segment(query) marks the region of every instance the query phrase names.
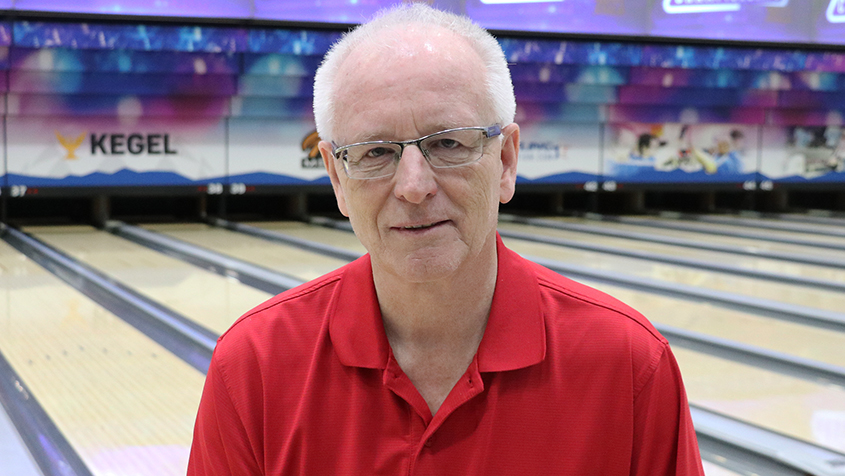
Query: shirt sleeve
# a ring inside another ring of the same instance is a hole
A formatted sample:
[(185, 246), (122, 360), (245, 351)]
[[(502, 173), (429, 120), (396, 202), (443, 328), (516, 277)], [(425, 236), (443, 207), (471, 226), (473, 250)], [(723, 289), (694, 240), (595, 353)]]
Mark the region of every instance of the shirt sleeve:
[(206, 379), (195, 425), (187, 476), (258, 475), (264, 474), (261, 467), (243, 422), (236, 409), (226, 385), (219, 360), (213, 358)]
[(664, 345), (663, 351), (653, 374), (635, 397), (634, 406), (634, 446), (632, 456), (631, 475), (642, 476), (664, 475), (669, 476), (700, 476), (704, 475), (696, 437), (680, 372), (676, 361), (668, 345)]

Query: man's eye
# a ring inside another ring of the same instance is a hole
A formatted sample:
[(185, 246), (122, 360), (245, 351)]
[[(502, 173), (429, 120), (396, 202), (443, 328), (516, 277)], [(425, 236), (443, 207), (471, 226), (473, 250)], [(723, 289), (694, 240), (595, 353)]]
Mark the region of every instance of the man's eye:
[(361, 157), (365, 159), (370, 158), (380, 158), (392, 153), (391, 149), (384, 147), (376, 147), (371, 149), (370, 149)]
[(463, 146), (460, 142), (454, 139), (448, 138), (439, 139), (428, 147), (434, 149), (445, 150), (453, 149)]

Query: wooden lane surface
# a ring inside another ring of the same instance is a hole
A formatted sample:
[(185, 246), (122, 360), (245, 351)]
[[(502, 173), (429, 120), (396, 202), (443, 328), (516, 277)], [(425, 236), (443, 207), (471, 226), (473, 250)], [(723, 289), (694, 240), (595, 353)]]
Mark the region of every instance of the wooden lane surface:
[(90, 265), (146, 296), (174, 310), (217, 333), (223, 333), (242, 314), (269, 298), (269, 294), (242, 284), (234, 279), (226, 278), (103, 231), (85, 226), (67, 227), (32, 227), (24, 229), (41, 240)]
[(143, 228), (162, 233), (177, 239), (271, 269), (282, 272), (306, 281), (319, 277), (347, 263), (346, 261), (328, 257), (323, 255), (280, 244), (269, 246), (267, 240), (203, 224), (156, 224), (154, 225), (144, 225)]
[(311, 240), (318, 242), (361, 253), (366, 253), (366, 249), (361, 244), (353, 235), (345, 231), (316, 226), (301, 222), (255, 222), (246, 224), (272, 231), (277, 231), (288, 235), (307, 240)]
[[(781, 260), (739, 255), (731, 253), (718, 252), (671, 245), (603, 236), (591, 233), (567, 231), (536, 226), (520, 225), (500, 222), (499, 227), (503, 229), (531, 232), (541, 236), (556, 237), (578, 241), (586, 241), (596, 244), (634, 250), (644, 251), (720, 263), (727, 263), (745, 268), (790, 275), (812, 277), (841, 283), (845, 283), (845, 270), (796, 263)], [(639, 233), (652, 233), (652, 229), (646, 230), (644, 226), (631, 229), (626, 225), (619, 225), (611, 223), (587, 222), (591, 224), (615, 230), (635, 231)], [(685, 238), (699, 241), (708, 241), (699, 234), (693, 234)]]
[[(660, 236), (693, 240), (722, 245), (740, 246), (749, 250), (759, 250), (784, 253), (791, 253), (809, 256), (819, 259), (833, 259), (845, 261), (845, 251), (836, 250), (789, 244), (769, 242), (761, 240), (708, 234), (686, 231), (672, 230), (646, 226), (607, 222), (567, 217), (549, 217), (550, 220), (596, 226), (613, 230), (650, 234)], [(779, 236), (780, 232), (772, 230), (766, 230), (763, 234), (774, 236)], [(842, 241), (839, 238), (818, 236), (819, 241), (827, 240)], [(714, 224), (705, 224), (710, 228), (715, 228)]]
[[(831, 385), (820, 385), (678, 347), (674, 349), (684, 376), (690, 401), (749, 422), (845, 452), (845, 389)], [(836, 333), (720, 309), (715, 307), (592, 283), (587, 283), (618, 297), (632, 305), (654, 321), (729, 338), (822, 360), (836, 360), (841, 366), (842, 342)], [(263, 228), (276, 229), (291, 234), (290, 229), (295, 229), (297, 237), (351, 249), (360, 246), (353, 234), (298, 224), (263, 224)], [(738, 329), (734, 324), (738, 321), (745, 322)]]
[(832, 385), (817, 385), (804, 380), (724, 360), (674, 346), (673, 351), (679, 363), (690, 402), (703, 407), (841, 452), (845, 452), (845, 389)]
[[(817, 224), (812, 225), (791, 223), (781, 221), (760, 219), (751, 219), (736, 217), (723, 217), (713, 216), (713, 218), (736, 219), (734, 223), (720, 223), (691, 220), (677, 220), (666, 217), (653, 217), (631, 216), (629, 222), (634, 223), (640, 219), (665, 223), (682, 225), (701, 230), (705, 232), (709, 230), (732, 233), (736, 232), (769, 235), (784, 239), (808, 241), (830, 244), (837, 246), (845, 246), (845, 236), (835, 236), (820, 234), (806, 229), (810, 228), (819, 232), (832, 231), (839, 234), (843, 233), (843, 227), (837, 227), (829, 225)], [(754, 223), (775, 225), (781, 229), (776, 229), (753, 227)]]
[(738, 473), (722, 467), (708, 461), (703, 461), (704, 472), (706, 476), (743, 476)]
[(0, 243), (0, 280), (3, 284), (0, 296), (0, 349), (35, 397), (95, 475), (129, 474), (142, 476), (181, 475), (185, 473), (194, 420), (204, 379), (203, 375), (133, 328), (4, 243)]
[[(759, 279), (633, 258), (513, 239), (508, 239), (508, 243), (528, 254), (542, 253), (544, 257), (570, 263), (674, 282), (781, 302), (845, 313), (845, 293)], [(593, 244), (600, 244), (614, 248), (640, 250), (673, 255), (715, 263), (723, 263), (753, 269), (765, 268), (770, 271), (786, 275), (797, 275), (822, 279), (815, 271), (821, 267), (791, 263), (773, 263), (769, 260), (734, 255), (715, 257), (714, 253), (700, 252), (680, 253), (677, 247), (643, 246), (647, 243), (581, 234), (574, 234), (530, 226), (506, 224), (501, 226), (502, 229), (537, 235), (562, 238)], [(838, 282), (845, 284), (845, 271), (828, 270), (828, 277), (844, 279)], [(767, 261), (762, 266), (757, 261)]]
[[(831, 232), (837, 234), (842, 234), (845, 229), (845, 220), (835, 223), (830, 222), (826, 223), (816, 222), (817, 223), (798, 222), (784, 219), (780, 219), (765, 217), (747, 217), (739, 215), (723, 215), (714, 214), (710, 215), (704, 215), (703, 218), (710, 218), (724, 220), (731, 220), (734, 226), (745, 227), (741, 229), (751, 231), (764, 230), (769, 231), (765, 228), (754, 227), (754, 223), (764, 226), (774, 226), (785, 231), (797, 233), (794, 237), (811, 238), (822, 238), (817, 234), (807, 230), (817, 230), (821, 232)], [(695, 220), (680, 220), (680, 223), (695, 223)], [(834, 243), (845, 244), (845, 240), (841, 240)], [(669, 219), (666, 217), (653, 217), (659, 219)], [(634, 218), (652, 218), (650, 217), (640, 216)], [(749, 226), (745, 226), (746, 222)]]

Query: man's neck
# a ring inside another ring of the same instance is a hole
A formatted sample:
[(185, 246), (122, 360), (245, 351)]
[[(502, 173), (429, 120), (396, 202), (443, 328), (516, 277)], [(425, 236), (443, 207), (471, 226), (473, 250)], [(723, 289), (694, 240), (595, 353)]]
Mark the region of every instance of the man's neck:
[(480, 344), (489, 314), (497, 276), (496, 248), (494, 243), (491, 252), (483, 253), (473, 266), (466, 266), (471, 272), (459, 272), (445, 280), (422, 283), (410, 283), (388, 273), (380, 274), (377, 267), (373, 268), (375, 285), (387, 337), (396, 360), (426, 401), (434, 415), (448, 393), (470, 364)]

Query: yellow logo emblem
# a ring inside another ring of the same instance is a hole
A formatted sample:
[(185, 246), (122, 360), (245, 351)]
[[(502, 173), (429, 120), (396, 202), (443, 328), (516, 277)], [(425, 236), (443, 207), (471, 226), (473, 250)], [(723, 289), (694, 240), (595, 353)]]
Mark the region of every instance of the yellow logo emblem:
[(75, 152), (81, 145), (85, 138), (86, 133), (84, 132), (74, 139), (70, 139), (63, 137), (56, 129), (55, 134), (61, 145), (66, 149), (67, 153), (66, 159), (70, 160), (79, 159), (75, 154)]

